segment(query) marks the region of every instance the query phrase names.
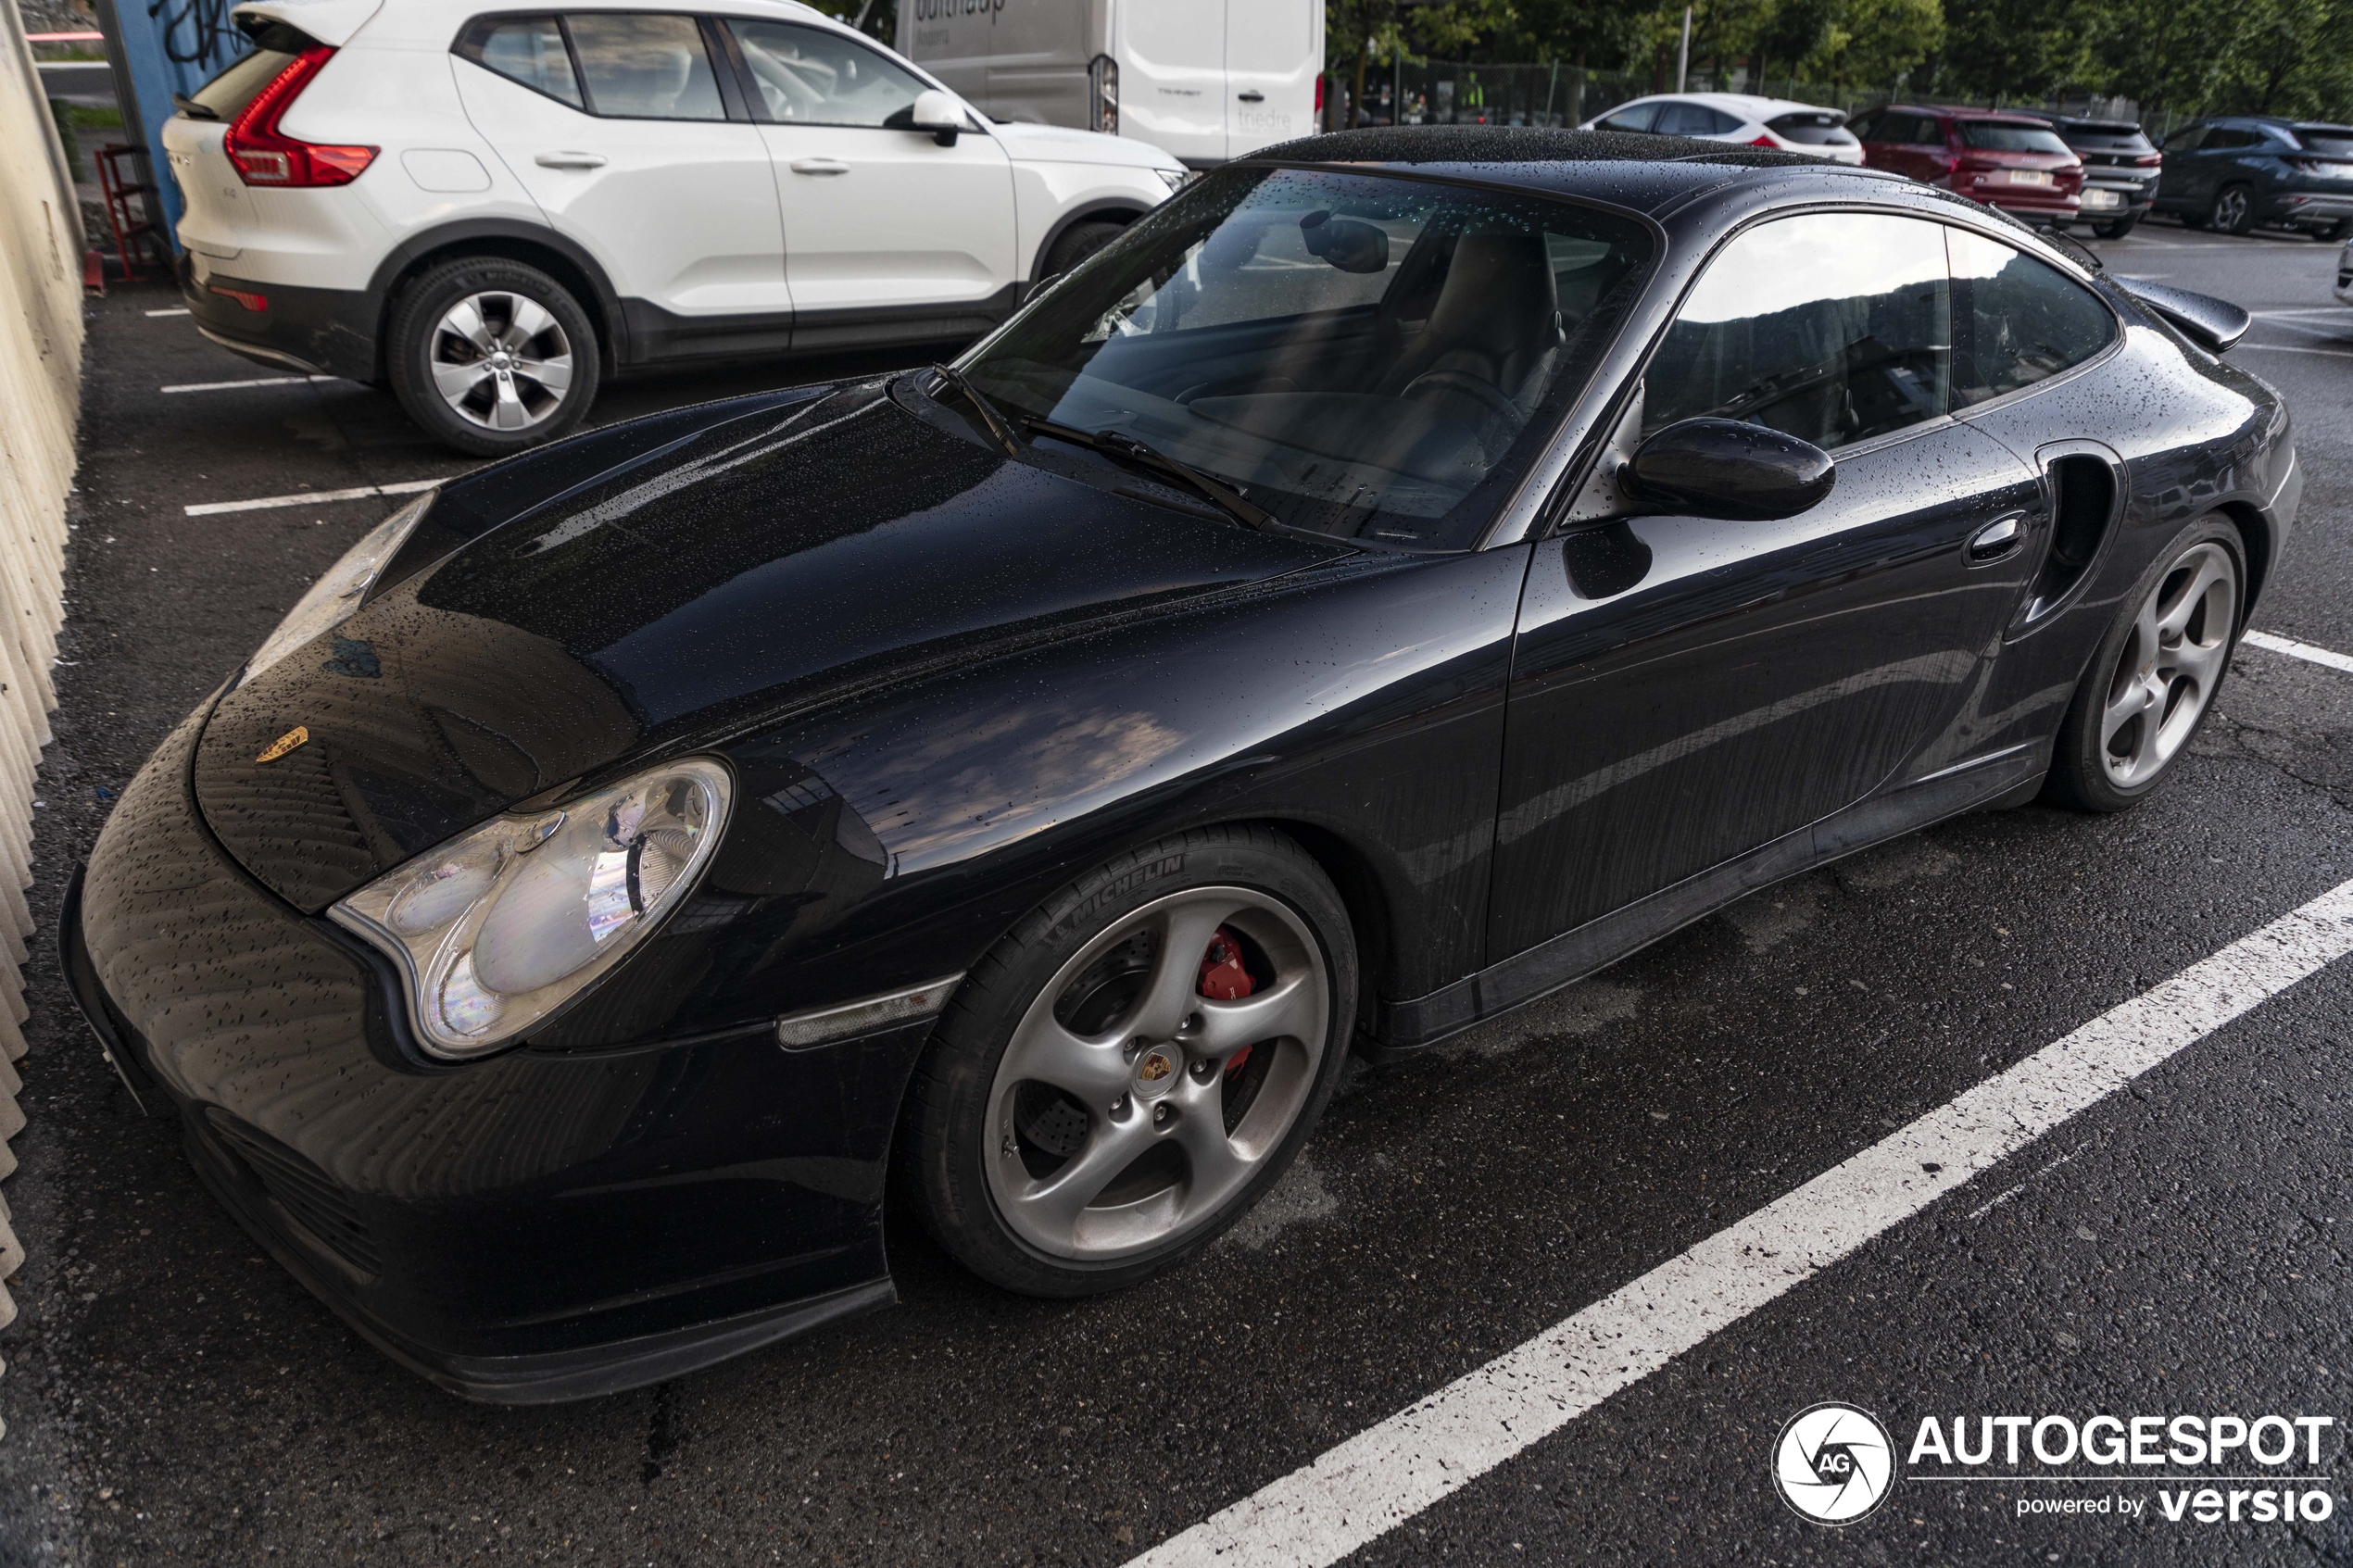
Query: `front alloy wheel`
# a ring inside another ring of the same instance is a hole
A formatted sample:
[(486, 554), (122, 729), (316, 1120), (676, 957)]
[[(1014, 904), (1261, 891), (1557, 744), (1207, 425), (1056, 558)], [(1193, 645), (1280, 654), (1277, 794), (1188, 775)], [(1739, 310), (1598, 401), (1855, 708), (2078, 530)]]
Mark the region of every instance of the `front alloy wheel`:
[(1165, 896), (1104, 931), (1070, 958), (1026, 1011), (997, 1069), (989, 1106), (989, 1191), (1011, 1229), (1037, 1249), (1071, 1260), (1117, 1260), (1209, 1225), (1293, 1126), (1317, 1079), (1328, 1027), (1330, 977), (1315, 937), (1299, 915), (1262, 891), (1214, 885)]
[(946, 1248), (982, 1277), (1028, 1294), (1074, 1297), (1133, 1285), (1206, 1245), (1269, 1189), (1310, 1135), (1344, 1064), (1359, 983), (1348, 911), (1318, 863), (1290, 837), (1262, 827), (1202, 828), (1128, 852), (1064, 887), (999, 941), (961, 985), (917, 1067), (895, 1148), (900, 1189)]

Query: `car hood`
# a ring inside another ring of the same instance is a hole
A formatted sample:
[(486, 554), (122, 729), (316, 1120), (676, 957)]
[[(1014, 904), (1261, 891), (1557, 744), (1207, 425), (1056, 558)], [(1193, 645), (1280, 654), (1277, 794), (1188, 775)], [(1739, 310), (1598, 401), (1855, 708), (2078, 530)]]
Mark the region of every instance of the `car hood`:
[(1013, 160), (1026, 162), (1077, 163), (1182, 170), (1182, 161), (1151, 144), (1122, 135), (1034, 123), (992, 121), (988, 129)]
[[(736, 417), (521, 512), (382, 590), (351, 620), (227, 692), (208, 723), (194, 767), (197, 799), (221, 845), (271, 890), (313, 914), (392, 867), (515, 803), (615, 771), (638, 759), (718, 744), (796, 710), (1135, 617), (1164, 612), (1352, 552), (1340, 542), (1268, 533), (1121, 495), (1027, 461), (1010, 461), (956, 433), (954, 415), (900, 405), (877, 383)], [(599, 470), (594, 437), (574, 454), (585, 475)], [(466, 485), (498, 483), (497, 469)]]

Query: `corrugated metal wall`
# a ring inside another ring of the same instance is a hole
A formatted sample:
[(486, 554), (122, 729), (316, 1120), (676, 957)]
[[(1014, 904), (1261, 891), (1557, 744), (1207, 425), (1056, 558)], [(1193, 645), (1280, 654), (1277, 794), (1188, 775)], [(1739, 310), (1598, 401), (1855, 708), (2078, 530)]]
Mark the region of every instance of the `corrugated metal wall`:
[[(81, 257), (84, 249), (80, 215), (15, 0), (0, 4), (0, 1178), (14, 1172), (17, 1160), (5, 1143), (23, 1127), (17, 1061), (25, 1055), (21, 968), (32, 922), (25, 896), (31, 884), (31, 822), (35, 772), (50, 734), (46, 715), (57, 702), (50, 674), (62, 612), (66, 501), (72, 483), (83, 331)], [(25, 1257), (0, 1196), (0, 1281), (14, 1273)], [(14, 1321), (18, 1308), (0, 1284), (0, 1328)]]

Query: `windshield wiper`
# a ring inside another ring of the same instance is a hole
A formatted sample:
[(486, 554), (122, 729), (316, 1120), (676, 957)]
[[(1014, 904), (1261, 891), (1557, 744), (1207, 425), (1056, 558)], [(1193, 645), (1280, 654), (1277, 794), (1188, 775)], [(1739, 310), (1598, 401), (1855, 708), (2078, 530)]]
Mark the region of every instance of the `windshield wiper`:
[(213, 108), (191, 98), (183, 93), (174, 92), (170, 99), (176, 107), (190, 118), (209, 120), (219, 120), (219, 114)]
[(1024, 444), (1018, 433), (993, 404), (962, 372), (944, 363), (936, 363), (929, 368), (946, 385), (959, 393), (978, 417), (978, 422), (994, 443), (1009, 457), (1017, 457)]
[(1178, 481), (1248, 526), (1264, 532), (1277, 529), (1277, 520), (1230, 486), (1193, 468), (1135, 437), (1114, 431), (1089, 432), (1032, 416), (1023, 416), (1023, 423), (1033, 433), (1110, 455)]

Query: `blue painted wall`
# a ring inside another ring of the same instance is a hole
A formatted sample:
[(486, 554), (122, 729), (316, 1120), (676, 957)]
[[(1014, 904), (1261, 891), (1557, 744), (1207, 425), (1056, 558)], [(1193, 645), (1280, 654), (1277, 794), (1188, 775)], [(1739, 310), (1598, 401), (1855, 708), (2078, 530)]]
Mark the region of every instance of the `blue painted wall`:
[(102, 14), (102, 26), (114, 34), (137, 107), (124, 105), (126, 140), (135, 132), (146, 144), (165, 215), (164, 228), (177, 252), (176, 225), (183, 210), (180, 191), (170, 173), (161, 139), (162, 125), (174, 115), (173, 93), (192, 93), (250, 47), (230, 21), (231, 0), (112, 0), (110, 20)]

